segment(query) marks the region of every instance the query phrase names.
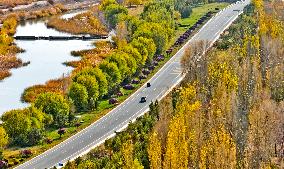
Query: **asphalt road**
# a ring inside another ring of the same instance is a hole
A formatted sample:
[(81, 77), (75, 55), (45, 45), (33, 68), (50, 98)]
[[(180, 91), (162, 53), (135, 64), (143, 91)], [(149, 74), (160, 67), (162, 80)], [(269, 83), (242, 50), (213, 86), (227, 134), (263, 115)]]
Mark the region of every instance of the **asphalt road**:
[[(114, 132), (123, 129), (128, 125), (130, 121), (134, 121), (138, 117), (144, 114), (148, 109), (151, 100), (159, 100), (169, 92), (169, 90), (176, 86), (181, 81), (183, 77), (181, 73), (180, 59), (184, 53), (185, 47), (183, 47), (176, 55), (171, 58), (149, 81), (152, 87), (148, 88), (144, 85), (126, 100), (110, 112), (105, 116), (82, 131), (71, 137), (65, 141), (51, 149), (36, 157), (17, 167), (17, 169), (42, 169), (57, 166), (59, 162), (64, 163), (88, 152), (89, 150), (102, 143), (108, 138), (114, 136)], [(185, 46), (195, 41), (202, 40), (206, 40), (213, 42), (217, 40), (219, 36), (237, 17), (241, 13), (243, 8), (249, 3), (249, 0), (245, 0), (229, 6), (217, 14), (204, 25), (197, 34), (190, 39)], [(139, 103), (139, 101), (142, 96), (147, 96), (147, 103)]]

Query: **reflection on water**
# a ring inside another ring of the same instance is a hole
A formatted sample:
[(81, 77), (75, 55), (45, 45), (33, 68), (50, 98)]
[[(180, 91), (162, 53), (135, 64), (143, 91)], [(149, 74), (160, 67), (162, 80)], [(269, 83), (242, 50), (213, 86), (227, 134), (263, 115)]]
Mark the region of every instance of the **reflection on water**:
[[(27, 52), (18, 54), (18, 57), (22, 59), (24, 62), (28, 61), (32, 62), (28, 66), (15, 69), (11, 70), (12, 76), (3, 80), (0, 84), (0, 116), (4, 112), (13, 109), (22, 108), (27, 106), (27, 104), (21, 102), (20, 99), (21, 95), (25, 88), (34, 85), (39, 84), (43, 84), (47, 81), (51, 79), (55, 79), (61, 77), (65, 73), (70, 73), (72, 69), (71, 67), (65, 67), (62, 63), (66, 61), (77, 60), (80, 58), (73, 57), (69, 54), (73, 50), (89, 49), (94, 46), (92, 46), (90, 41), (72, 41), (16, 41), (16, 44)], [(51, 29), (47, 29), (43, 21), (38, 21), (36, 22), (27, 22), (19, 26), (18, 25), (16, 36), (51, 36), (70, 35), (70, 34), (59, 32), (55, 30)]]

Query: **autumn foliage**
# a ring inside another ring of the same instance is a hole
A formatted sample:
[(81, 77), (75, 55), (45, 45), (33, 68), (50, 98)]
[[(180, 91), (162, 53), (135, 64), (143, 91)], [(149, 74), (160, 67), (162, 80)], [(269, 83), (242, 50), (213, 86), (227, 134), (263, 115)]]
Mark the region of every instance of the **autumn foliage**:
[(94, 16), (91, 12), (87, 12), (85, 13), (79, 14), (69, 19), (62, 19), (58, 17), (54, 17), (50, 19), (49, 20), (47, 24), (48, 27), (54, 28), (58, 30), (75, 34), (84, 34), (103, 35), (107, 35), (107, 28), (101, 23), (99, 19)]
[[(203, 169), (252, 168), (283, 168), (283, 118), (284, 105), (283, 98), (283, 73), (284, 68), (283, 57), (283, 45), (281, 27), (274, 31), (260, 32), (264, 29), (256, 29), (261, 21), (254, 12), (259, 12), (258, 9), (249, 10), (249, 6), (242, 17), (236, 21), (234, 26), (228, 30), (211, 50), (203, 55), (195, 56), (205, 48), (206, 43), (202, 42), (190, 47), (182, 60), (182, 65), (185, 78), (181, 85), (159, 103), (155, 102), (150, 105), (150, 111), (145, 116), (140, 118), (123, 132), (117, 133), (117, 136), (107, 141), (100, 149), (111, 153), (103, 156), (95, 156), (89, 155), (76, 168), (85, 167), (89, 164), (103, 167), (134, 168), (134, 160), (138, 160), (136, 168), (140, 168), (141, 163), (145, 168), (157, 169), (164, 168), (178, 169), (197, 168)], [(147, 153), (143, 147), (147, 147)], [(232, 43), (227, 41), (239, 42)]]
[(11, 7), (13, 7), (17, 5), (26, 5), (34, 1), (37, 1), (35, 0), (1, 0), (0, 5), (5, 5)]
[(22, 100), (29, 103), (34, 102), (37, 97), (41, 94), (48, 92), (52, 92), (60, 94), (64, 95), (62, 94), (66, 93), (66, 91), (70, 83), (70, 78), (68, 77), (64, 77), (59, 79), (53, 80), (51, 80), (47, 82), (43, 85), (38, 85), (32, 86), (26, 89), (22, 95)]

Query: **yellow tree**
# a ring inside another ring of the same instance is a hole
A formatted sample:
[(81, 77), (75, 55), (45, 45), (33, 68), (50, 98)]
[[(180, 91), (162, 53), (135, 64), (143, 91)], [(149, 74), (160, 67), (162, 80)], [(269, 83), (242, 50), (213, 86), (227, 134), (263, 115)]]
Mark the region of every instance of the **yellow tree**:
[(150, 168), (153, 169), (160, 169), (162, 166), (161, 156), (162, 157), (161, 143), (156, 132), (153, 132), (150, 136), (149, 141), (148, 154), (150, 162)]
[(122, 150), (123, 163), (123, 167), (121, 168), (126, 169), (142, 169), (144, 168), (137, 159), (134, 159), (133, 155), (134, 147), (132, 141), (133, 140), (128, 140), (127, 142), (123, 143), (121, 152)]
[(174, 116), (170, 123), (167, 138), (166, 145), (165, 160), (164, 158), (163, 168), (168, 169), (187, 169), (188, 167), (188, 155), (189, 157), (188, 149), (188, 145), (186, 137), (186, 131), (185, 120), (184, 116), (180, 113), (179, 113), (175, 116)]
[(8, 143), (8, 139), (9, 139), (8, 135), (3, 127), (0, 127), (0, 149), (3, 149)]
[(123, 144), (122, 147), (123, 164), (123, 168), (126, 169), (132, 169), (133, 165), (133, 160), (134, 162), (133, 157), (133, 145), (131, 140), (129, 140)]
[(125, 5), (127, 5), (131, 7), (133, 5), (138, 5), (142, 4), (142, 0), (125, 0), (124, 4), (125, 2)]
[(220, 126), (212, 129), (211, 131), (211, 135), (207, 142), (206, 143), (201, 149), (201, 157), (199, 163), (199, 168), (202, 169), (208, 169), (206, 168), (215, 169), (221, 169), (236, 168), (236, 148), (235, 143), (230, 134), (228, 133), (223, 125)]
[(182, 88), (182, 89), (179, 93), (179, 97), (178, 102), (176, 108), (176, 113), (177, 111), (180, 116), (183, 116), (184, 120), (186, 139), (188, 143), (188, 163), (189, 167), (196, 168), (198, 164), (198, 147), (202, 144), (203, 136), (203, 130), (204, 114), (200, 111), (201, 105), (200, 101), (197, 100), (197, 94), (196, 87), (194, 87), (198, 84), (193, 84)]

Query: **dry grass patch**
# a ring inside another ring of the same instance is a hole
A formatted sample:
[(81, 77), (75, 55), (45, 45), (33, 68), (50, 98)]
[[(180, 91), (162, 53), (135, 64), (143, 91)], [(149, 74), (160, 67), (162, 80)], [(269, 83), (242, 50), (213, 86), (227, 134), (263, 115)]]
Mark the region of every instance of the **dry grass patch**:
[(64, 77), (55, 80), (51, 80), (47, 82), (43, 85), (35, 85), (26, 89), (25, 90), (22, 96), (22, 100), (29, 103), (34, 102), (37, 97), (38, 96), (43, 93), (50, 92), (58, 93), (63, 95), (65, 94), (67, 90), (69, 85), (70, 85), (71, 81), (70, 77)]
[(1, 0), (0, 3), (0, 5), (11, 7), (14, 7), (18, 5), (26, 5), (31, 3), (35, 1), (39, 1), (37, 0)]
[(85, 13), (79, 14), (69, 19), (63, 19), (58, 17), (54, 17), (49, 20), (47, 24), (48, 27), (54, 28), (58, 30), (75, 34), (84, 34), (103, 35), (107, 35), (108, 33), (108, 31), (106, 27), (101, 23), (99, 19), (94, 16), (91, 12), (87, 12)]
[(132, 16), (138, 16), (143, 12), (144, 8), (143, 4), (142, 6), (141, 4), (140, 6), (128, 8), (128, 14)]
[(14, 56), (6, 55), (5, 56), (3, 55), (1, 56), (0, 54), (0, 80), (4, 80), (3, 79), (10, 76), (12, 74), (8, 71), (13, 68), (17, 68), (23, 65), (23, 64), (22, 60), (19, 59)]
[(274, 2), (267, 2), (263, 3), (265, 4), (265, 9), (268, 14), (276, 14), (278, 18), (282, 21), (284, 21), (284, 1), (276, 1)]

